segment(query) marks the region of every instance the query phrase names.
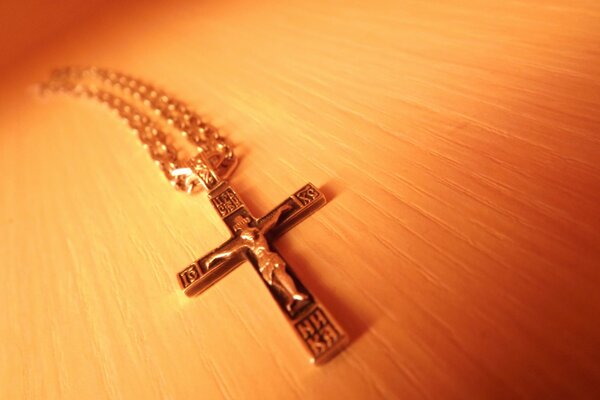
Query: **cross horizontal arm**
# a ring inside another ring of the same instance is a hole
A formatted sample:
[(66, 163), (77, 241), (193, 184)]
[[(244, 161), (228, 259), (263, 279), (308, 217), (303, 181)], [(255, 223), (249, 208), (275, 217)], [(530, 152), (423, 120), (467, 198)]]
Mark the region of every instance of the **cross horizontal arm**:
[[(200, 258), (183, 270), (178, 273), (178, 280), (186, 295), (191, 296), (201, 293), (225, 276), (245, 260), (244, 254), (232, 254), (231, 257), (218, 260), (207, 267), (209, 259), (214, 251)], [(223, 249), (234, 242), (235, 238), (231, 238), (221, 246), (215, 250)]]
[(324, 196), (313, 184), (309, 183), (296, 192), (266, 215), (258, 220), (257, 224), (260, 228), (266, 222), (275, 211), (285, 206), (289, 206), (289, 210), (285, 211), (267, 235), (270, 238), (275, 238), (281, 235), (322, 207), (327, 202)]
[[(211, 202), (229, 228), (233, 233), (236, 217), (241, 216), (251, 219), (251, 224), (261, 228), (267, 220), (271, 219), (272, 214), (284, 206), (289, 206), (267, 234), (270, 239), (276, 238), (310, 215), (326, 203), (324, 195), (313, 185), (309, 183), (297, 191), (265, 216), (257, 220), (252, 216), (237, 194), (229, 185), (225, 183), (209, 193)], [(227, 259), (220, 260), (210, 267), (206, 268), (208, 257), (217, 250), (222, 251), (236, 239), (232, 237), (217, 249), (197, 260), (192, 264), (178, 273), (178, 280), (186, 295), (191, 296), (201, 293), (230, 272), (237, 266), (244, 261), (244, 255), (238, 254)]]

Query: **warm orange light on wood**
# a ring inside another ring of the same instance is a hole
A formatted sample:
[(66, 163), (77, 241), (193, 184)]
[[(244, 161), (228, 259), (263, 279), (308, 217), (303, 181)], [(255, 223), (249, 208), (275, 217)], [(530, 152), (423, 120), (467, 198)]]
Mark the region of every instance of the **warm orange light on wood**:
[[(600, 326), (596, 323), (600, 310), (600, 233), (599, 52), (600, 4), (593, 2), (494, 2), (476, 0), (443, 2), (372, 1), (368, 2), (157, 2), (116, 6), (100, 3), (61, 2), (59, 8), (10, 2), (2, 6), (0, 129), (0, 307), (0, 399), (188, 399), (545, 398), (591, 398), (600, 396)], [(251, 208), (261, 215), (306, 181), (314, 182), (330, 198), (327, 206), (277, 243), (302, 279), (348, 330), (352, 341), (347, 351), (323, 368), (312, 367), (250, 265), (244, 265), (200, 297), (190, 300), (179, 293), (174, 274), (228, 236), (204, 196), (190, 197), (173, 192), (120, 120), (95, 103), (60, 96), (41, 101), (26, 90), (55, 66), (92, 64), (117, 68), (160, 84), (209, 117), (235, 143), (242, 160), (232, 182)]]

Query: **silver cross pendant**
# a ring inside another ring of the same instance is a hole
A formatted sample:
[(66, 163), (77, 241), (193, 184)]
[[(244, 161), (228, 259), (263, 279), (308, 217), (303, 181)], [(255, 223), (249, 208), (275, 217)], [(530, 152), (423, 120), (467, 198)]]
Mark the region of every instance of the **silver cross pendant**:
[(214, 170), (206, 167), (208, 160), (203, 160), (192, 168), (174, 173), (185, 174), (197, 180), (206, 188), (210, 201), (231, 232), (231, 237), (220, 246), (199, 259), (177, 274), (178, 281), (185, 294), (189, 296), (201, 293), (246, 260), (250, 261), (260, 276), (296, 334), (310, 355), (310, 361), (318, 365), (330, 359), (343, 349), (348, 340), (347, 335), (312, 294), (308, 291), (273, 245), (272, 241), (281, 235), (321, 207), (326, 203), (325, 197), (316, 187), (309, 183), (293, 194), (273, 210), (261, 218), (254, 217), (228, 182), (218, 177)]

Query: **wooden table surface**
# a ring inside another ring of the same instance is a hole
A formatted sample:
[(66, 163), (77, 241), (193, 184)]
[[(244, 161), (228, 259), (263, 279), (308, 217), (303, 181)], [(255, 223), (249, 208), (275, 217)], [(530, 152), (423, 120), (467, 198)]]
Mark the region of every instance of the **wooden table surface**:
[[(0, 399), (389, 399), (598, 398), (600, 394), (600, 137), (600, 4), (596, 1), (300, 1), (156, 2), (113, 5), (69, 0), (53, 6), (40, 2), (5, 2), (1, 9), (0, 102)], [(39, 99), (29, 89), (53, 68), (64, 65), (96, 65), (116, 68), (151, 81), (186, 100), (232, 139), (242, 160), (231, 182), (258, 215), (267, 211), (309, 180), (326, 192), (329, 204), (278, 241), (278, 246), (302, 280), (351, 334), (348, 350), (323, 367), (313, 367), (252, 267), (246, 263), (201, 296), (189, 299), (179, 292), (175, 273), (220, 243), (228, 234), (204, 195), (190, 197), (172, 190), (122, 122), (98, 103), (61, 96)]]

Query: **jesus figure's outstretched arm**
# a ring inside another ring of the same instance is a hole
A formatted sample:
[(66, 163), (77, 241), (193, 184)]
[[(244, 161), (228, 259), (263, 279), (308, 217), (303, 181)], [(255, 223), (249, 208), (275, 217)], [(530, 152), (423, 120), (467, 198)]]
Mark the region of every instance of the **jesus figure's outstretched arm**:
[(265, 234), (267, 232), (276, 224), (281, 216), (282, 213), (292, 208), (289, 204), (285, 204), (275, 210), (272, 214), (265, 218), (264, 222), (261, 228), (261, 233)]

